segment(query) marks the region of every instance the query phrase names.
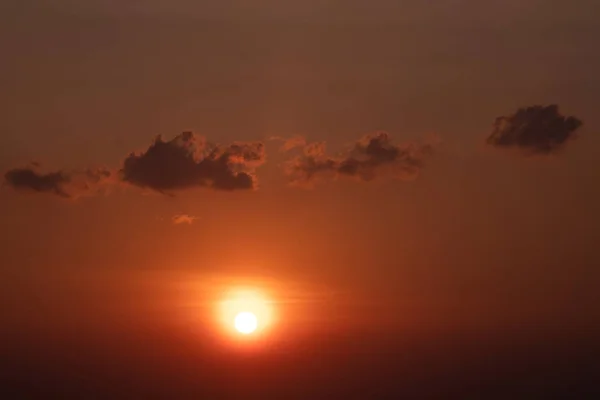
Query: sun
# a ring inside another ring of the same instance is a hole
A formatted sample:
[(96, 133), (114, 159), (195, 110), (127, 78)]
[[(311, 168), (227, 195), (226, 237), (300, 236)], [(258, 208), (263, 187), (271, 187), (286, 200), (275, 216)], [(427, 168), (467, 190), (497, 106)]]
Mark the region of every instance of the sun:
[(225, 295), (219, 305), (217, 312), (218, 318), (227, 333), (240, 337), (261, 337), (268, 331), (273, 322), (274, 316), (273, 304), (261, 290), (234, 288), (223, 294)]
[(246, 334), (250, 334), (256, 331), (258, 324), (258, 320), (255, 314), (251, 312), (241, 312), (236, 315), (234, 320), (234, 324), (235, 328), (239, 333)]

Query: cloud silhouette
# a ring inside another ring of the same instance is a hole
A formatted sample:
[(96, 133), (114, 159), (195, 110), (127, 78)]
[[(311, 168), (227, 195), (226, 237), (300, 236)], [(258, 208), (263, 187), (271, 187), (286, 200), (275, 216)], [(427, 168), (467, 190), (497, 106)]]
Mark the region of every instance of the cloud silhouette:
[(27, 190), (40, 193), (49, 193), (57, 195), (64, 198), (76, 198), (86, 194), (90, 194), (98, 189), (102, 183), (106, 182), (113, 176), (109, 170), (102, 168), (68, 172), (63, 170), (48, 173), (44, 173), (37, 171), (39, 164), (33, 162), (31, 167), (15, 168), (10, 170), (5, 173), (4, 178), (6, 184), (11, 187), (18, 190)]
[(130, 154), (125, 160), (120, 173), (123, 181), (138, 187), (147, 188), (164, 193), (197, 187), (203, 187), (226, 191), (254, 189), (256, 185), (255, 169), (265, 161), (265, 152), (263, 142), (234, 143), (228, 146), (222, 146), (207, 143), (203, 138), (197, 136), (190, 132), (184, 132), (169, 141), (165, 141), (159, 136), (147, 150), (140, 154)]
[(417, 177), (424, 164), (424, 159), (433, 152), (433, 143), (419, 143), (413, 142), (396, 145), (392, 141), (390, 135), (386, 132), (376, 132), (367, 135), (355, 143), (349, 151), (344, 154), (335, 157), (326, 155), (326, 144), (322, 142), (311, 143), (303, 146), (303, 154), (292, 159), (286, 164), (286, 172), (292, 184), (311, 185), (318, 179), (334, 179), (341, 176), (352, 177), (364, 181), (371, 181), (380, 177), (384, 177), (405, 180), (411, 180)]
[(52, 193), (64, 197), (69, 197), (64, 187), (70, 182), (70, 177), (65, 172), (61, 171), (46, 173), (40, 173), (31, 168), (27, 167), (12, 169), (6, 172), (4, 177), (7, 184), (16, 189), (23, 189), (38, 192), (43, 192)]
[(501, 148), (519, 148), (531, 154), (549, 154), (563, 148), (568, 141), (573, 139), (575, 131), (582, 125), (582, 121), (573, 116), (564, 116), (560, 114), (558, 106), (554, 105), (544, 106), (536, 105), (531, 107), (521, 108), (511, 115), (498, 117), (494, 123), (492, 132), (486, 140), (487, 144)]

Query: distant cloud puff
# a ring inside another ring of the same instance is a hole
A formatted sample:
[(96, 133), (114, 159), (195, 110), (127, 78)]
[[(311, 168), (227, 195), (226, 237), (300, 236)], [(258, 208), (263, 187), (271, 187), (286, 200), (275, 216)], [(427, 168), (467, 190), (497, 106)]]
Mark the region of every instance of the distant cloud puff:
[(180, 224), (187, 224), (191, 225), (196, 219), (197, 221), (197, 217), (191, 216), (187, 214), (178, 214), (174, 216), (173, 215), (172, 220), (173, 224), (179, 225)]
[(39, 163), (32, 163), (32, 167), (16, 168), (10, 170), (5, 173), (5, 183), (15, 189), (20, 190), (27, 190), (40, 193), (49, 193), (57, 195), (64, 198), (76, 198), (86, 194), (90, 194), (98, 189), (102, 183), (106, 182), (110, 179), (112, 175), (110, 171), (102, 168), (96, 169), (89, 169), (82, 171), (67, 172), (62, 170), (46, 173), (38, 172)]
[(272, 140), (279, 141), (283, 142), (279, 150), (285, 152), (298, 147), (302, 147), (306, 145), (306, 139), (301, 136), (295, 136), (288, 138), (283, 137), (279, 136), (273, 136), (269, 139)]
[(561, 116), (557, 105), (542, 106), (537, 105), (525, 108), (521, 108), (511, 115), (496, 118), (492, 132), (486, 141), (489, 145), (502, 148), (519, 148), (531, 154), (547, 154), (552, 153), (564, 147), (567, 142), (573, 138), (576, 130), (582, 125), (582, 121), (573, 116)]
[(185, 132), (166, 142), (159, 136), (147, 150), (140, 154), (131, 154), (125, 159), (121, 173), (122, 180), (135, 186), (152, 189), (164, 193), (197, 187), (203, 187), (226, 191), (251, 189), (256, 188), (255, 168), (265, 162), (265, 152), (263, 142), (234, 143), (228, 146), (212, 145), (190, 132)]
[(326, 155), (326, 146), (324, 142), (311, 143), (303, 146), (303, 154), (294, 158), (287, 163), (286, 172), (290, 179), (292, 184), (311, 185), (318, 179), (335, 178), (340, 176), (353, 177), (363, 181), (370, 181), (380, 177), (384, 177), (405, 180), (411, 180), (417, 177), (424, 164), (424, 159), (433, 152), (433, 143), (415, 143), (393, 144), (391, 138), (387, 132), (376, 132), (365, 136), (354, 144), (348, 152), (336, 157)]

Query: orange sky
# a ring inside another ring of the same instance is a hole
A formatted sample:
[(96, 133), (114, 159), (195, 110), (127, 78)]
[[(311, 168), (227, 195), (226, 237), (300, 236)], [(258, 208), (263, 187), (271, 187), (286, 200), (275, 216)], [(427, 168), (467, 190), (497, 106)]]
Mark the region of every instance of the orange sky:
[[(168, 196), (122, 182), (109, 184), (109, 193), (67, 200), (55, 195), (14, 190), (6, 182), (0, 192), (0, 279), (1, 316), (11, 327), (64, 323), (73, 315), (91, 315), (89, 323), (141, 318), (147, 313), (176, 321), (190, 298), (208, 296), (203, 289), (191, 294), (180, 286), (209, 276), (234, 281), (241, 276), (269, 283), (282, 303), (299, 296), (323, 303), (318, 306), (297, 304), (296, 318), (307, 317), (315, 328), (334, 317), (356, 326), (368, 320), (399, 327), (431, 321), (446, 324), (492, 324), (504, 321), (587, 321), (598, 319), (597, 294), (600, 229), (599, 152), (600, 56), (595, 47), (600, 35), (594, 1), (577, 0), (563, 6), (541, 1), (447, 1), (440, 5), (414, 0), (400, 6), (389, 0), (365, 9), (360, 1), (251, 2), (204, 2), (153, 0), (141, 8), (96, 0), (85, 2), (4, 1), (0, 15), (0, 167), (4, 172), (38, 162), (42, 172), (103, 167), (116, 172), (131, 153), (143, 154), (159, 134), (167, 142), (186, 130), (226, 147), (235, 141), (263, 143), (267, 159), (255, 170), (258, 190), (185, 189)], [(408, 180), (396, 180), (376, 169), (374, 181), (325, 178), (311, 189), (289, 187), (284, 167), (301, 149), (280, 153), (281, 142), (269, 138), (302, 136), (310, 143), (324, 141), (332, 158), (365, 135), (378, 131), (388, 132), (395, 146), (439, 137), (432, 153), (416, 157), (424, 162)], [(516, 148), (501, 149), (485, 143), (495, 120), (528, 106), (558, 104), (561, 113), (584, 121), (576, 136), (551, 157), (526, 157)], [(177, 225), (173, 216), (194, 217)], [(324, 291), (337, 300), (322, 300)]]

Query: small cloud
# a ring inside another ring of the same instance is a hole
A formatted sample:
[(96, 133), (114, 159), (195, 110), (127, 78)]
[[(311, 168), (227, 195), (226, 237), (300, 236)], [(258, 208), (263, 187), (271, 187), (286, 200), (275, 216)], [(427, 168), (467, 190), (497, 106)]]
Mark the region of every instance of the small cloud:
[(301, 136), (295, 136), (288, 138), (278, 136), (274, 136), (269, 139), (271, 140), (280, 141), (284, 143), (278, 150), (282, 152), (286, 152), (295, 148), (302, 147), (306, 145), (307, 143), (305, 138)]
[(255, 169), (265, 162), (265, 150), (262, 142), (237, 142), (227, 146), (216, 145), (207, 143), (203, 138), (197, 136), (190, 132), (185, 132), (166, 142), (159, 136), (148, 149), (140, 154), (131, 154), (125, 159), (121, 173), (121, 179), (129, 184), (143, 188), (148, 188), (163, 193), (199, 187), (211, 188), (217, 190), (242, 190), (255, 189), (257, 185), (255, 173)]
[(573, 139), (576, 130), (584, 123), (574, 116), (562, 116), (557, 105), (542, 106), (537, 105), (519, 109), (512, 115), (499, 117), (495, 120), (492, 133), (486, 140), (487, 144), (500, 148), (518, 148), (532, 154), (550, 154), (562, 149), (568, 141)]
[(61, 197), (73, 199), (85, 195), (89, 195), (95, 193), (102, 185), (110, 180), (112, 175), (109, 170), (102, 168), (68, 172), (63, 170), (45, 173), (38, 171), (39, 163), (32, 163), (32, 167), (16, 168), (7, 171), (4, 176), (5, 183), (9, 186), (17, 190), (25, 190), (40, 193), (49, 193), (57, 195)]
[(386, 177), (403, 180), (411, 180), (417, 177), (424, 164), (424, 159), (432, 153), (434, 143), (414, 143), (394, 144), (387, 132), (376, 132), (365, 136), (354, 144), (350, 150), (344, 154), (335, 157), (326, 155), (326, 142), (309, 143), (303, 147), (303, 154), (294, 158), (287, 163), (286, 172), (290, 179), (292, 184), (311, 185), (318, 179), (344, 177), (352, 177), (362, 181), (370, 181), (380, 177)]
[(173, 224), (179, 225), (180, 224), (187, 224), (191, 225), (196, 219), (197, 221), (197, 217), (191, 216), (187, 214), (178, 214), (174, 216), (173, 215), (172, 220)]

